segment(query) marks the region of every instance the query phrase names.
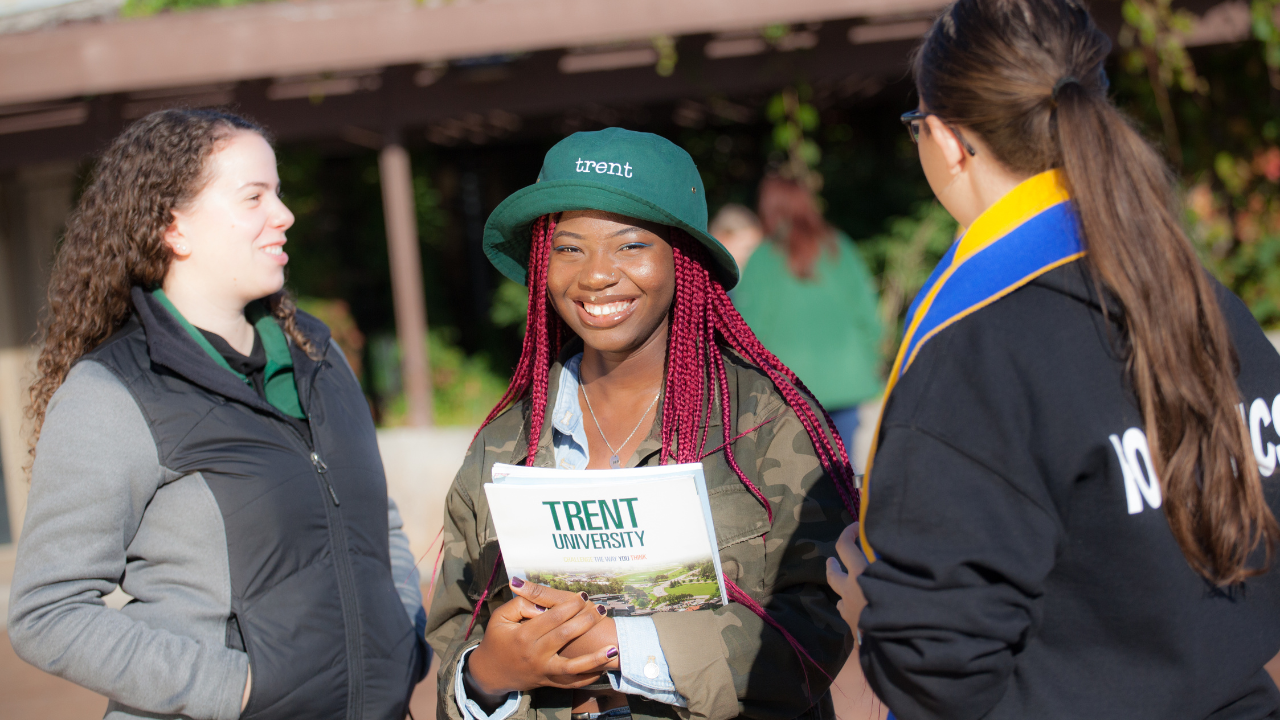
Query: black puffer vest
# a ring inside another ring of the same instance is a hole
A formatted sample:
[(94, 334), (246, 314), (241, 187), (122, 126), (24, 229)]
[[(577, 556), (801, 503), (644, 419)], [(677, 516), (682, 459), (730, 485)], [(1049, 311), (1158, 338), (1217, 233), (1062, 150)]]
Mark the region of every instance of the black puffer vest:
[(253, 692), (242, 719), (401, 720), (414, 686), (424, 673), (424, 649), (400, 601), (390, 569), (386, 483), (375, 434), (364, 395), (341, 354), (332, 348), (326, 325), (300, 312), (297, 325), (322, 355), (317, 362), (290, 343), (298, 392), (311, 429), (311, 444), (249, 386), (214, 362), (152, 297), (134, 288), (135, 318), (86, 357), (114, 371), (136, 399), (154, 435), (161, 465), (182, 475), (200, 472), (216, 499), (225, 525), (232, 594), (227, 644), (249, 653)]

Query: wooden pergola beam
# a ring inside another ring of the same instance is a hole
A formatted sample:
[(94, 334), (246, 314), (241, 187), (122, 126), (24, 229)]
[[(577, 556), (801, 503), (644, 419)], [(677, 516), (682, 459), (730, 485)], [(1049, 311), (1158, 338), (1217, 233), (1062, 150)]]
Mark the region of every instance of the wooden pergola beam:
[[(815, 84), (902, 78), (907, 71), (906, 60), (916, 38), (856, 46), (847, 40), (850, 21), (824, 22), (815, 48), (797, 52), (768, 52), (742, 57), (709, 60), (702, 51), (709, 35), (685, 36), (676, 41), (680, 59), (672, 77), (659, 77), (652, 67), (564, 75), (556, 68), (561, 53), (555, 50), (537, 52), (513, 62), (475, 69), (451, 68), (436, 82), (424, 88), (414, 83), (415, 66), (396, 66), (381, 72), (379, 89), (334, 96), (277, 100), (269, 98), (270, 80), (254, 80), (237, 83), (229, 93), (230, 107), (267, 126), (281, 143), (350, 137), (352, 129), (364, 130), (367, 137), (357, 143), (375, 149), (382, 147), (380, 137), (388, 126), (406, 133), (406, 140), (422, 141), (421, 131), (433, 123), (495, 112), (511, 113), (526, 122), (588, 105), (631, 107), (667, 103), (683, 99), (704, 99), (713, 94), (731, 98), (775, 90), (801, 78)], [(80, 159), (100, 151), (128, 120), (121, 111), (129, 105), (129, 94), (111, 94), (87, 100), (88, 117), (82, 124), (13, 133), (0, 133), (0, 172), (25, 165), (59, 159)], [(497, 70), (506, 77), (477, 79), (474, 74)], [(189, 103), (182, 95), (170, 99), (175, 106)]]
[(942, 0), (552, 0), (460, 0), (446, 4), (401, 0), (307, 0), (168, 14), (150, 18), (75, 24), (0, 37), (0, 105), (149, 89), (388, 66), (645, 39), (660, 35), (681, 35), (763, 27), (775, 23), (794, 23), (928, 11), (944, 5)]

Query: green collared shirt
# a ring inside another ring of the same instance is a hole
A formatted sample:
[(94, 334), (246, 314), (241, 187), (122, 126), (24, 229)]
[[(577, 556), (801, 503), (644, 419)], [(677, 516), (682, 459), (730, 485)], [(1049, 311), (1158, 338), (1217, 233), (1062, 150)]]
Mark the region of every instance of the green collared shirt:
[[(246, 306), (246, 317), (253, 326), (258, 334), (267, 358), (263, 379), (263, 389), (266, 401), (286, 415), (300, 420), (306, 417), (301, 407), (294, 376), (293, 363), (286, 336), (274, 318), (259, 300)], [(156, 289), (151, 293), (179, 323), (193, 340), (220, 366), (252, 386), (250, 378), (232, 368), (221, 354), (200, 331), (188, 322), (167, 297), (162, 289)]]

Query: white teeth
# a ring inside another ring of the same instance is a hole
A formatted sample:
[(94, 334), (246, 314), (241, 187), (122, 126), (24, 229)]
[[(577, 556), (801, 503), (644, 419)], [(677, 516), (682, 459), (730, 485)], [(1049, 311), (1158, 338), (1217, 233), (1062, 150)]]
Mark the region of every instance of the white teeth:
[(282, 246), (267, 246), (262, 248), (262, 251), (268, 254), (276, 255), (280, 255), (283, 251)]
[(583, 303), (584, 309), (593, 316), (600, 317), (619, 313), (626, 309), (630, 305), (632, 301), (624, 301), (605, 304), (601, 304)]

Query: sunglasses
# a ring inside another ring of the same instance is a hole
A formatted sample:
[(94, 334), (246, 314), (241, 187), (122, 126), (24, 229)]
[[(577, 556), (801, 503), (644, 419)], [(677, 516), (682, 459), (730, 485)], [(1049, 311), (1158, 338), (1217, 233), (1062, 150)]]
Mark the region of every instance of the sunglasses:
[[(923, 120), (932, 115), (938, 117), (933, 113), (926, 113), (917, 109), (901, 114), (901, 121), (907, 128), (914, 143), (918, 144)], [(945, 126), (950, 129), (970, 156), (976, 156), (976, 150), (964, 137), (958, 129), (952, 125), (943, 121)]]

